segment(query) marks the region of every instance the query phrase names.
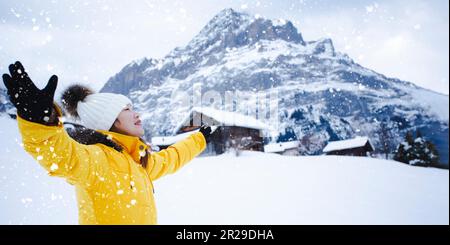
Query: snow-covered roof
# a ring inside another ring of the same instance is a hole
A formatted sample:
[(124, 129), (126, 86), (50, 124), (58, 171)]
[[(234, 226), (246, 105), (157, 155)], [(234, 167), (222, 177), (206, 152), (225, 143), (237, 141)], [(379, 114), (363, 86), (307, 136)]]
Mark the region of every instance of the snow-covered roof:
[(328, 152), (337, 150), (350, 149), (364, 146), (367, 142), (369, 143), (373, 150), (374, 149), (375, 149), (371, 143), (368, 137), (356, 137), (356, 138), (345, 140), (337, 141), (333, 141), (329, 142), (323, 150), (323, 152)]
[(198, 130), (195, 130), (191, 131), (173, 136), (156, 137), (152, 137), (151, 139), (151, 143), (155, 145), (162, 146), (172, 145), (173, 144), (188, 137), (190, 135), (196, 132), (198, 132)]
[[(193, 116), (193, 113), (200, 113), (211, 118), (217, 122), (215, 122), (222, 126), (237, 126), (249, 128), (266, 130), (270, 130), (270, 127), (266, 124), (252, 117), (240, 114), (241, 113), (220, 110), (209, 107), (193, 107), (186, 118), (175, 128), (174, 133), (178, 132), (181, 127), (185, 125), (189, 125), (190, 120)], [(199, 124), (194, 126), (200, 126)]]
[(264, 152), (282, 152), (286, 150), (298, 147), (300, 142), (298, 141), (292, 141), (288, 142), (273, 143), (265, 145), (264, 146)]

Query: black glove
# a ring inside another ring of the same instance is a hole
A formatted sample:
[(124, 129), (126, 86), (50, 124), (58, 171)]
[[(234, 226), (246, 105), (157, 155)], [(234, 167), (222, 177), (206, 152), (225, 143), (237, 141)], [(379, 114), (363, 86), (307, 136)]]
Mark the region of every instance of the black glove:
[(16, 63), (9, 66), (9, 69), (11, 76), (7, 74), (3, 74), (3, 81), (7, 89), (7, 92), (11, 101), (17, 109), (18, 115), (22, 118), (29, 121), (48, 125), (51, 116), (54, 111), (53, 102), (54, 95), (57, 85), (58, 77), (54, 75), (50, 78), (48, 83), (45, 88), (41, 90), (37, 88), (28, 75), (20, 62), (18, 60)]
[(206, 143), (209, 143), (211, 134), (211, 128), (210, 126), (202, 125), (200, 128), (199, 133), (200, 131), (203, 135), (206, 141)]

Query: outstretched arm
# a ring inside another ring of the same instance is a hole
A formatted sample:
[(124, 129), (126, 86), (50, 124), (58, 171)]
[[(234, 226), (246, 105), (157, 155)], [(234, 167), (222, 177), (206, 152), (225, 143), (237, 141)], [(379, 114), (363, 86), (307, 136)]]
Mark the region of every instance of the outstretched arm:
[(77, 182), (88, 185), (94, 182), (96, 177), (103, 172), (103, 163), (107, 162), (105, 152), (97, 145), (82, 145), (70, 138), (58, 118), (61, 114), (61, 111), (57, 105), (53, 103), (53, 99), (57, 84), (57, 76), (52, 76), (45, 88), (41, 90), (37, 88), (31, 80), (20, 62), (17, 62), (9, 66), (10, 74), (4, 74), (3, 79), (11, 101), (17, 109), (19, 130), (22, 136), (24, 149), (38, 161), (50, 174), (67, 178), (71, 182)]
[(173, 173), (175, 172), (202, 152), (206, 147), (206, 141), (204, 136), (200, 131), (191, 135), (187, 138), (170, 146), (166, 149), (156, 153), (151, 154), (149, 158), (149, 162), (146, 169), (151, 179), (155, 180), (167, 174)]

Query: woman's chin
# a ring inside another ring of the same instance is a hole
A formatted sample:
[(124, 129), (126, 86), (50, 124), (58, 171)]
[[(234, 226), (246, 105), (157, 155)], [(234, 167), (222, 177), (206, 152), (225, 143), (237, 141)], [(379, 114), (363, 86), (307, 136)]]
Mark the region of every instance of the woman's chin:
[(141, 126), (137, 131), (138, 136), (140, 137), (144, 136), (145, 132), (143, 128)]

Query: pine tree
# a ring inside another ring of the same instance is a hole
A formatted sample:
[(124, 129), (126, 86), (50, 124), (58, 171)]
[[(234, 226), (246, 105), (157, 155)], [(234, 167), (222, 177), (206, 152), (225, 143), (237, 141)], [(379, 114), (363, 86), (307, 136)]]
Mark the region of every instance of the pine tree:
[(397, 150), (395, 152), (394, 158), (392, 158), (396, 161), (397, 161), (401, 162), (406, 163), (405, 156), (406, 154), (404, 142), (401, 142), (397, 148)]
[(414, 157), (414, 141), (413, 134), (410, 132), (408, 132), (405, 139), (406, 139), (406, 143), (407, 143), (405, 147), (406, 147), (405, 152), (405, 163), (409, 164), (412, 159), (413, 161)]
[(395, 150), (394, 160), (397, 161), (405, 163), (409, 163), (409, 161), (411, 157), (411, 148), (413, 144), (413, 139), (412, 134), (408, 131), (405, 137), (405, 140), (399, 144), (396, 151)]
[(436, 149), (435, 145), (431, 142), (428, 141), (427, 144), (427, 149), (429, 150), (428, 154), (431, 166), (438, 166), (439, 164), (439, 160), (440, 160), (438, 151)]
[(410, 165), (423, 166), (427, 166), (428, 162), (426, 151), (427, 151), (426, 142), (422, 136), (422, 135), (418, 129), (416, 132), (416, 138), (414, 139), (413, 146), (411, 149), (411, 158), (409, 159), (409, 163)]
[(417, 130), (415, 139), (414, 140), (411, 132), (407, 132), (405, 137), (405, 141), (401, 142), (397, 148), (395, 153), (394, 160), (402, 162), (410, 165), (419, 166), (437, 166), (439, 163), (439, 156), (434, 144), (424, 138), (419, 130)]

